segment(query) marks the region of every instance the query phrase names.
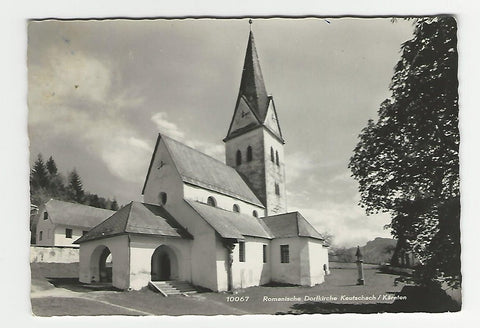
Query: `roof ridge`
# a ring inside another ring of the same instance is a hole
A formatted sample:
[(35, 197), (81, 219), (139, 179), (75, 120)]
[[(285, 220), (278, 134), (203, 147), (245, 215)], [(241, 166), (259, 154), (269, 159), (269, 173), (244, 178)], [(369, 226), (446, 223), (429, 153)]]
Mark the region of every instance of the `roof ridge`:
[(128, 209), (127, 216), (125, 221), (125, 225), (123, 229), (126, 233), (127, 229), (127, 227), (129, 224), (130, 217), (134, 202), (135, 201), (130, 201), (130, 203), (129, 203), (124, 207), (129, 207), (127, 206), (131, 207)]
[(213, 160), (218, 162), (234, 170), (234, 169), (227, 165), (223, 162), (209, 155), (204, 153), (201, 151), (197, 149), (187, 145), (187, 144), (182, 142), (167, 135), (166, 135), (159, 133), (163, 137), (172, 140), (172, 141), (182, 145), (204, 156), (208, 157)]

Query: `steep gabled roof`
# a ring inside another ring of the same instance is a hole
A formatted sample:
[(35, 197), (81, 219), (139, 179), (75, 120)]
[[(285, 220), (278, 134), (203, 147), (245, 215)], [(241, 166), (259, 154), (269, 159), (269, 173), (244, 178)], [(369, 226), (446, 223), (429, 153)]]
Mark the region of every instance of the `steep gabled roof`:
[[(267, 116), (270, 107), (273, 107), (273, 111), (276, 119), (278, 118), (274, 105), (272, 96), (268, 95), (265, 85), (255, 44), (253, 33), (250, 30), (244, 62), (240, 86), (233, 117), (228, 131), (224, 141), (226, 141), (246, 132), (262, 126), (264, 127), (283, 143), (284, 142), (278, 122), (274, 123), (278, 125), (278, 131), (276, 131), (266, 124)], [(234, 127), (234, 122), (239, 112), (243, 114), (249, 114), (248, 112), (242, 113), (246, 105), (254, 115), (255, 120), (250, 121), (248, 125), (240, 127)]]
[(192, 237), (173, 217), (164, 207), (156, 205), (137, 202), (132, 202), (122, 208), (106, 220), (93, 228), (73, 243), (81, 243), (87, 241), (129, 233), (175, 237), (191, 239)]
[(300, 237), (308, 237), (317, 239), (324, 240), (324, 239), (318, 231), (298, 212), (293, 212), (271, 216), (260, 218), (265, 224), (269, 229), (275, 238)]
[(254, 40), (253, 33), (250, 31), (244, 63), (239, 94), (239, 98), (244, 96), (251, 109), (253, 110), (261, 122), (263, 122), (267, 113), (268, 103), (268, 95), (266, 89)]
[(84, 228), (91, 228), (97, 225), (106, 219), (114, 213), (114, 211), (94, 207), (85, 205), (52, 199), (45, 204), (45, 208), (52, 223), (55, 224)]
[[(236, 198), (261, 207), (264, 207), (236, 170), (217, 160), (182, 143), (164, 135), (159, 134), (156, 148), (152, 158), (152, 162), (158, 148), (159, 140), (163, 140), (172, 159), (181, 177), (184, 182)], [(151, 164), (146, 178), (145, 185), (150, 173), (153, 164)]]
[(262, 238), (273, 239), (272, 235), (259, 219), (249, 215), (229, 211), (198, 202), (189, 200), (184, 200), (221, 236), (222, 237), (228, 239), (238, 239), (242, 240), (246, 236), (260, 237)]

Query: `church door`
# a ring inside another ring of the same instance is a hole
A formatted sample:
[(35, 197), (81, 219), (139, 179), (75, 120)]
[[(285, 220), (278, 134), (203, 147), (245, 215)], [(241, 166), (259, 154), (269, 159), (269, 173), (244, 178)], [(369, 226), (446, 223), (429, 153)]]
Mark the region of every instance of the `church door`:
[(163, 254), (161, 258), (160, 265), (160, 280), (166, 281), (164, 280), (170, 280), (171, 270), (170, 263), (170, 259), (168, 254)]

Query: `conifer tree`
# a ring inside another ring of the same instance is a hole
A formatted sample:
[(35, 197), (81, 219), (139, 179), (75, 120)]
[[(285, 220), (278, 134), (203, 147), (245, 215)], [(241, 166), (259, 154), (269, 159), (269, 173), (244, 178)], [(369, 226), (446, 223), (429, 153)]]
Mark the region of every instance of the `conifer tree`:
[(35, 162), (31, 171), (30, 181), (33, 188), (46, 188), (48, 185), (48, 176), (46, 167), (43, 161), (43, 158), (41, 154), (42, 153), (38, 154), (37, 159)]
[(53, 176), (57, 175), (58, 171), (56, 164), (52, 156), (51, 155), (46, 163), (46, 167), (48, 171), (48, 173), (52, 176)]
[(73, 169), (73, 171), (69, 174), (68, 185), (67, 189), (70, 197), (70, 200), (72, 200), (79, 203), (83, 203), (85, 194), (81, 180), (80, 176), (79, 175), (76, 170), (77, 169)]

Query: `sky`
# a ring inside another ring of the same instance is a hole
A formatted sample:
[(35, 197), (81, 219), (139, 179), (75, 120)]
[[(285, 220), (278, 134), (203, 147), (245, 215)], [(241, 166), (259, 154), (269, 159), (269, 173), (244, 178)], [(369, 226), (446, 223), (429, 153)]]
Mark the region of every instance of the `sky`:
[[(120, 204), (142, 199), (141, 191), (158, 132), (164, 133), (224, 162), (224, 138), (231, 120), (238, 92), (249, 30), (248, 19), (158, 19), (154, 20), (52, 21), (30, 22), (28, 26), (28, 126), (32, 164), (39, 152), (46, 158), (53, 156), (63, 175), (74, 168), (79, 172), (86, 190), (105, 197), (116, 198)], [(288, 211), (299, 210), (320, 232), (334, 234), (334, 245), (350, 247), (362, 244), (377, 237), (389, 237), (390, 233), (382, 227), (389, 222), (388, 214), (368, 215), (359, 206), (358, 184), (351, 176), (347, 165), (362, 129), (369, 119), (376, 119), (380, 103), (390, 95), (388, 88), (396, 62), (400, 59), (401, 44), (412, 37), (413, 22), (399, 19), (393, 24), (389, 18), (338, 18), (278, 19), (255, 19), (252, 27), (267, 90), (274, 98), (285, 145)]]

